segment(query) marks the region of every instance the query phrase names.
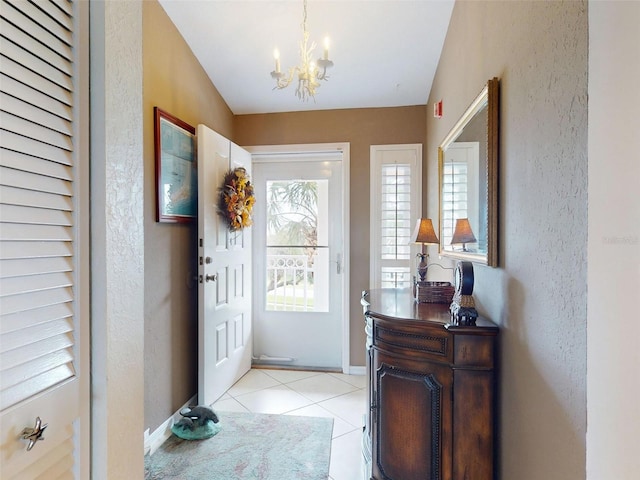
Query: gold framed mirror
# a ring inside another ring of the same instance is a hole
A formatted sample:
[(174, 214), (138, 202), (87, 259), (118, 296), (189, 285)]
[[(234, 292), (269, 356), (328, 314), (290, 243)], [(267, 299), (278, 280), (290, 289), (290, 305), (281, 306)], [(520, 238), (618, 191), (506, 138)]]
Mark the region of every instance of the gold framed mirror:
[(493, 77), (487, 84), (447, 135), (438, 148), (439, 168), (439, 204), (440, 243), (439, 252), (442, 256), (471, 261), (492, 266), (498, 266), (498, 201), (499, 131), (499, 80)]

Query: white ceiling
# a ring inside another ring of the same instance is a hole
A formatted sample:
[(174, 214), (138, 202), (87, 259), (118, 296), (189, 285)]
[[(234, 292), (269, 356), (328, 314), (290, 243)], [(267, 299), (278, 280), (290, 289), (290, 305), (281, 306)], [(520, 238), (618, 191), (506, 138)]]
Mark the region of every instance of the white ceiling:
[(318, 44), (313, 56), (321, 57), (324, 39), (327, 35), (331, 38), (330, 58), (335, 64), (329, 72), (330, 79), (318, 89), (315, 101), (302, 102), (296, 97), (294, 84), (283, 90), (273, 90), (274, 80), (269, 76), (275, 65), (273, 50), (278, 47), (283, 71), (299, 63), (298, 45), (302, 37), (303, 0), (158, 0), (178, 29), (234, 114), (266, 113), (293, 111), (420, 105), (426, 104), (448, 26), (454, 0), (308, 0), (307, 28), (313, 41)]

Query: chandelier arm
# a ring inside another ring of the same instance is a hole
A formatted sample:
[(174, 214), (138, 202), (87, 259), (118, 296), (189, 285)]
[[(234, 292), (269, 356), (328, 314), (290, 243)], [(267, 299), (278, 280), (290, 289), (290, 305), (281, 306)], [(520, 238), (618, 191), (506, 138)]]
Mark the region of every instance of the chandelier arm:
[(324, 66), (321, 72), (319, 70), (316, 76), (317, 79), (320, 80), (327, 81), (330, 77), (326, 75), (327, 68), (328, 67)]
[(276, 79), (276, 85), (272, 90), (279, 89), (283, 89), (289, 86), (293, 79), (295, 70), (297, 70), (297, 67), (290, 67), (288, 76), (282, 73), (275, 75), (272, 72), (272, 77)]

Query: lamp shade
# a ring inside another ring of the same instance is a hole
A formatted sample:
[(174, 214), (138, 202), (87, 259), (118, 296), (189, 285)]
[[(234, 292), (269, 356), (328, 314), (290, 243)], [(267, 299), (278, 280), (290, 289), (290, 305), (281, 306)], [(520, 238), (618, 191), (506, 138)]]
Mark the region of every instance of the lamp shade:
[(478, 242), (474, 235), (471, 228), (468, 218), (463, 218), (461, 219), (457, 219), (452, 239), (451, 240), (451, 244), (458, 244), (473, 243)]
[(418, 219), (412, 236), (411, 241), (415, 243), (430, 244), (439, 244), (439, 240), (435, 233), (433, 225), (431, 219)]

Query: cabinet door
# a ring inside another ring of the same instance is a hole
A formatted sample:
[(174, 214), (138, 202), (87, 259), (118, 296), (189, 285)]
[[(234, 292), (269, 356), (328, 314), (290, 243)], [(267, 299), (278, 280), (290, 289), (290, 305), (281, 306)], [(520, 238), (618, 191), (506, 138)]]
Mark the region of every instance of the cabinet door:
[(373, 476), (374, 480), (449, 480), (451, 468), (451, 410), (450, 406), (452, 375), (447, 367), (427, 362), (403, 361), (374, 350), (374, 397), (372, 434)]

